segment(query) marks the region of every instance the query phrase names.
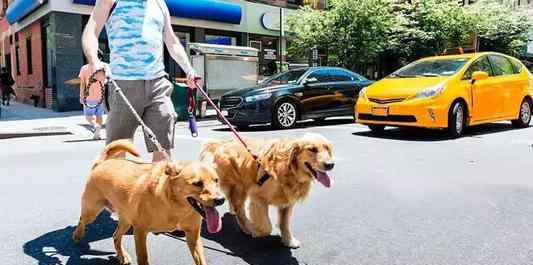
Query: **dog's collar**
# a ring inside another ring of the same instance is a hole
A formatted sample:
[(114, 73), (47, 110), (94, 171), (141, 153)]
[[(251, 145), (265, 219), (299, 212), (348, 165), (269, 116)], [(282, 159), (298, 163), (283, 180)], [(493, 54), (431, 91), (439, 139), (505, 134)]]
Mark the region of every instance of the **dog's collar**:
[(266, 173), (258, 180), (257, 184), (260, 186), (262, 186), (265, 182), (269, 180), (271, 176)]

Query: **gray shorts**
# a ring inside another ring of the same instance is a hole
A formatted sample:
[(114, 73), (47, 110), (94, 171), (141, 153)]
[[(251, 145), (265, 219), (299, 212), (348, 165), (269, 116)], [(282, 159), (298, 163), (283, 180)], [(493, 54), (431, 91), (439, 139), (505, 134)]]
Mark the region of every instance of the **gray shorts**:
[[(171, 96), (174, 86), (168, 79), (162, 77), (154, 80), (120, 80), (116, 81), (136, 111), (146, 124), (155, 134), (162, 147), (170, 151), (174, 146), (174, 132), (177, 115), (171, 100)], [(118, 94), (114, 92), (114, 85), (110, 83), (109, 92), (109, 97), (110, 109), (106, 123), (107, 143), (120, 139), (132, 139), (139, 124), (122, 98)], [(148, 151), (151, 152), (157, 151), (156, 147), (148, 138), (145, 133), (145, 140)]]

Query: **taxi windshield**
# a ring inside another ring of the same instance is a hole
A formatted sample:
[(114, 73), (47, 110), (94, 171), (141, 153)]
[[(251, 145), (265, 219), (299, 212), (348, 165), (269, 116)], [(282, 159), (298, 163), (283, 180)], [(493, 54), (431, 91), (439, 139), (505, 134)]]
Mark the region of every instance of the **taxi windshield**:
[(446, 76), (450, 76), (454, 74), (459, 70), (468, 62), (469, 58), (458, 58), (454, 59), (440, 59), (417, 61), (410, 64), (404, 67), (389, 75), (388, 78), (396, 78), (419, 77), (431, 77)]

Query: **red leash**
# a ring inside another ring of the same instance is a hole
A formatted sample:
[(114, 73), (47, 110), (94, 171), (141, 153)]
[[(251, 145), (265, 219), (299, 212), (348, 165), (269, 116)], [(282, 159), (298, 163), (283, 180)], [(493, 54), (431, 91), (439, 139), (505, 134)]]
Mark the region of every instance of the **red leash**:
[[(247, 151), (259, 165), (260, 168), (261, 166), (260, 162), (258, 161), (258, 157), (249, 147), (239, 134), (234, 128), (233, 126), (222, 113), (220, 110), (208, 95), (202, 88), (196, 80), (195, 83), (196, 88), (189, 88), (188, 94), (189, 108), (189, 113), (191, 113), (191, 106), (194, 108), (195, 105), (193, 93), (194, 89), (198, 89), (202, 95), (215, 110), (217, 114), (222, 120), (229, 128), (235, 136)], [(271, 177), (265, 170), (265, 175), (261, 177), (257, 183), (261, 186)], [(192, 133), (192, 128), (191, 131)]]
[[(196, 81), (195, 83), (196, 89), (198, 89), (202, 95), (215, 110), (217, 114), (228, 127), (239, 141), (246, 149), (256, 161), (258, 157), (252, 151), (236, 130), (235, 130), (233, 126), (222, 113), (221, 111), (212, 100), (208, 95)], [(188, 91), (190, 95), (189, 98), (189, 102), (191, 102), (191, 97), (193, 102), (194, 100), (192, 94), (192, 89)]]

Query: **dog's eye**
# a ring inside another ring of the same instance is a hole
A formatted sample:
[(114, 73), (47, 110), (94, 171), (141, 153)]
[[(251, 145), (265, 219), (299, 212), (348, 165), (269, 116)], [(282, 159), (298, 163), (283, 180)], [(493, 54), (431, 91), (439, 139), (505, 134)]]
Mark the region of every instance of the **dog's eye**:
[(312, 147), (308, 149), (310, 152), (314, 153), (318, 153), (318, 148), (316, 147)]
[(200, 187), (203, 187), (203, 182), (202, 181), (198, 181), (191, 184), (195, 185), (194, 186), (202, 188)]
[(219, 181), (218, 177), (217, 179), (214, 179), (215, 183), (218, 183)]

